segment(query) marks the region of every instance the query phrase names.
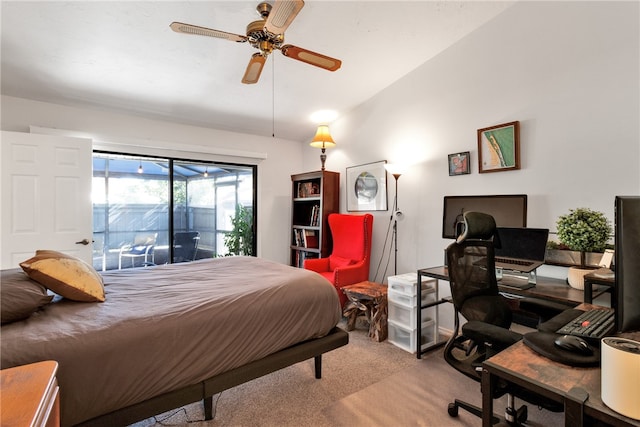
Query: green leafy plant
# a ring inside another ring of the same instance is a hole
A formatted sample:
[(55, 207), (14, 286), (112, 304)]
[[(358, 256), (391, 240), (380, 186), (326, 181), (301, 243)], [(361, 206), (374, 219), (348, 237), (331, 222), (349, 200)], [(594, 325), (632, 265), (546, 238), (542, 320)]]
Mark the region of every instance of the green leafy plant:
[(239, 204), (236, 207), (235, 216), (231, 218), (233, 229), (224, 236), (224, 243), (228, 250), (230, 255), (253, 255), (253, 226), (252, 228), (253, 218), (251, 210)]
[(607, 219), (603, 213), (585, 208), (578, 208), (576, 209), (571, 209), (568, 214), (560, 216), (557, 221), (557, 233), (559, 241), (571, 250), (586, 252), (603, 252), (607, 245), (607, 242), (612, 232), (611, 222)]

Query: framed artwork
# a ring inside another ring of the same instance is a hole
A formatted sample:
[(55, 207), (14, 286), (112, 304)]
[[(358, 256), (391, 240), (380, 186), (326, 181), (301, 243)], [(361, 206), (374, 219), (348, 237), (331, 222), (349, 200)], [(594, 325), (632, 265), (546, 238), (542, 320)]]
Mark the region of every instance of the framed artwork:
[(347, 208), (348, 211), (385, 211), (388, 209), (387, 204), (387, 176), (385, 166), (387, 160), (375, 162), (346, 168)]
[(495, 172), (520, 169), (519, 125), (518, 121), (503, 124), (477, 130), (479, 173)]
[(461, 175), (470, 173), (470, 152), (467, 151), (448, 155), (449, 176)]

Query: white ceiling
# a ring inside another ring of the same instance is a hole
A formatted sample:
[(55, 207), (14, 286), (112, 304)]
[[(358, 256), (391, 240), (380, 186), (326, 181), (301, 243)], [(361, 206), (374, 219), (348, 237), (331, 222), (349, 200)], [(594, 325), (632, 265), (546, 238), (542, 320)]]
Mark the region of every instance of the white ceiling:
[(255, 8), (259, 1), (69, 1), (2, 1), (1, 43), (1, 94), (73, 106), (98, 108), (188, 124), (268, 136), (297, 140), (308, 141), (316, 131), (309, 115), (318, 110), (331, 109), (343, 114), (354, 108), (509, 7), (514, 2), (452, 1), (337, 1), (309, 0), (286, 32), (285, 42), (343, 60), (342, 69), (331, 72), (285, 57), (276, 51), (268, 59), (258, 85), (243, 85), (240, 81), (254, 49), (248, 44), (207, 37), (179, 34), (170, 30), (169, 23), (178, 21), (244, 35), (246, 24), (259, 18)]

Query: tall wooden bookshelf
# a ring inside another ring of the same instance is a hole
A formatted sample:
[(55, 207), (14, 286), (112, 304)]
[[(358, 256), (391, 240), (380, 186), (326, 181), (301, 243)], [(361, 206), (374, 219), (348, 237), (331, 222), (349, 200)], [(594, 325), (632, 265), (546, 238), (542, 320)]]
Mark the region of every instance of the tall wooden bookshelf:
[(292, 217), (290, 254), (292, 266), (303, 267), (304, 259), (311, 258), (326, 257), (330, 255), (332, 247), (331, 235), (327, 219), (330, 213), (339, 212), (339, 173), (325, 170), (292, 175)]

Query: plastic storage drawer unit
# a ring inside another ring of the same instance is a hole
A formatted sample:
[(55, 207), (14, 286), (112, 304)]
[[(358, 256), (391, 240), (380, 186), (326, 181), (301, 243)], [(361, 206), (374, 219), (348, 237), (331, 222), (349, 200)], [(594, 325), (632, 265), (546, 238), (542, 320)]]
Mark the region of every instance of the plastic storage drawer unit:
[[(388, 277), (388, 290), (394, 292), (412, 296), (417, 295), (417, 273), (406, 273), (399, 275)], [(428, 288), (435, 288), (436, 284), (436, 280), (432, 278), (422, 277), (422, 287), (423, 291)]]
[[(390, 290), (389, 289), (387, 294), (388, 300), (400, 304), (407, 306), (416, 307), (417, 305), (417, 300), (418, 296), (416, 294), (412, 295), (409, 295)], [(423, 287), (421, 294), (421, 305), (425, 305), (427, 303), (435, 301), (435, 288), (431, 287)]]
[[(404, 350), (415, 354), (416, 350), (417, 328), (408, 328), (389, 320), (388, 325), (388, 339), (391, 343)], [(435, 323), (432, 319), (428, 321), (423, 322), (421, 326), (421, 333), (422, 337), (421, 342), (421, 349), (424, 349), (431, 345), (435, 342)]]
[[(393, 301), (389, 299), (388, 302), (388, 320), (392, 321), (407, 328), (416, 328), (417, 320), (417, 308), (414, 306), (408, 306)], [(423, 308), (421, 312), (421, 321), (424, 322), (433, 318), (435, 307), (429, 307), (427, 308)]]

